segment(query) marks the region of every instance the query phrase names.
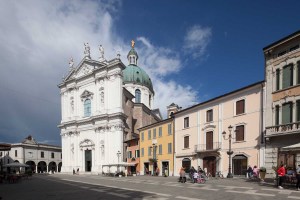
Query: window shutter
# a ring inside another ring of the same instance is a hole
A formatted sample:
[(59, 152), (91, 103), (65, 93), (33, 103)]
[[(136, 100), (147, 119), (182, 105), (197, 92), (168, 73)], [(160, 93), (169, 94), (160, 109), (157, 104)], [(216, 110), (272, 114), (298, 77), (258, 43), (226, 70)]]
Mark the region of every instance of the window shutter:
[(244, 125), (240, 125), (242, 126), (237, 126), (236, 129), (236, 141), (244, 141)]
[(243, 114), (245, 111), (245, 100), (240, 100), (236, 102), (236, 115), (241, 114)]
[(279, 90), (280, 88), (280, 71), (278, 68), (276, 71), (276, 90)]
[(185, 136), (184, 139), (184, 148), (189, 148), (189, 136)]
[(283, 104), (282, 109), (282, 123), (284, 124), (291, 123), (292, 121), (292, 103), (285, 103), (287, 104)]
[(213, 132), (211, 131), (209, 132), (207, 132), (206, 135), (206, 150), (212, 150), (213, 148)]
[(279, 125), (279, 107), (278, 104), (275, 108), (275, 125)]
[(297, 109), (296, 107), (297, 117), (297, 121), (300, 121), (300, 101), (299, 99), (296, 103)]
[(292, 79), (293, 75), (293, 67), (290, 65), (283, 68), (283, 87), (282, 87), (283, 89), (293, 85), (293, 77)]

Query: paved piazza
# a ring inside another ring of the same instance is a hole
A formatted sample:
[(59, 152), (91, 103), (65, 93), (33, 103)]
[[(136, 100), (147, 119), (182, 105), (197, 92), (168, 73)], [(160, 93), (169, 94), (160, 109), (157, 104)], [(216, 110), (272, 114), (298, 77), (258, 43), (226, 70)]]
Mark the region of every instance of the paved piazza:
[(69, 175), (65, 174), (45, 175), (36, 174), (30, 180), (22, 180), (21, 182), (13, 184), (6, 183), (0, 184), (0, 195), (3, 200), (19, 199), (26, 200), (30, 200), (39, 199), (43, 200), (52, 199), (73, 200), (82, 199), (89, 200), (110, 199), (132, 199), (137, 200), (141, 199), (148, 200), (152, 199), (161, 200), (175, 199), (180, 200), (207, 200), (212, 199), (233, 200), (235, 199), (241, 200), (279, 199), (277, 200), (288, 199), (300, 199), (300, 193), (293, 188), (281, 190), (274, 187), (274, 184), (269, 183), (263, 185), (257, 182), (250, 182), (245, 179), (236, 178), (230, 179), (209, 180), (204, 184), (193, 184), (188, 182), (184, 184), (178, 183), (176, 177), (155, 177), (147, 176), (125, 177), (108, 177), (93, 175)]

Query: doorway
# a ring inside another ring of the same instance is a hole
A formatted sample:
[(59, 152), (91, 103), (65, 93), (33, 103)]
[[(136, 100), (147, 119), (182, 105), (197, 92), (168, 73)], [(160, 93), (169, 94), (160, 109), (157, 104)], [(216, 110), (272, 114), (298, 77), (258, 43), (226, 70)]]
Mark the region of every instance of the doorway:
[(243, 155), (237, 155), (232, 158), (233, 166), (233, 175), (246, 175), (247, 167), (247, 157)]
[(204, 157), (203, 160), (203, 169), (207, 168), (205, 169), (207, 169), (207, 173), (209, 173), (214, 177), (215, 177), (216, 171), (216, 157), (212, 156), (208, 156), (210, 157)]
[(169, 162), (162, 162), (162, 176), (169, 176)]
[(90, 150), (85, 150), (85, 171), (87, 172), (91, 172), (92, 164), (92, 151)]
[(144, 163), (144, 173), (145, 175), (149, 175), (149, 163)]

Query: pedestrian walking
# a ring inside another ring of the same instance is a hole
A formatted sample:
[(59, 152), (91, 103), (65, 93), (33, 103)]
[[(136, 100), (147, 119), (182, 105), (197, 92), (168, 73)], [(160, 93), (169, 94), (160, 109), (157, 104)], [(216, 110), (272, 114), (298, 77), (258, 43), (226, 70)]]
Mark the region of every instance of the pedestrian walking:
[(180, 176), (180, 177), (179, 181), (183, 183), (187, 182), (186, 181), (185, 175), (185, 171), (183, 167), (182, 166), (179, 172)]
[(283, 164), (281, 164), (281, 166), (277, 171), (279, 179), (279, 186), (278, 187), (279, 189), (283, 189), (282, 184), (283, 183), (286, 172), (285, 165)]

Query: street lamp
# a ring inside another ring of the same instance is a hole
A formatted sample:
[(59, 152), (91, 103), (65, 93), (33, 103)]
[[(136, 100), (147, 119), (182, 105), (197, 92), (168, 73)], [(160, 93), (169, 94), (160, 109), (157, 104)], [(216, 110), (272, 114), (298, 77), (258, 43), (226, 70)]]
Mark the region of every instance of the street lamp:
[(235, 139), (232, 136), (231, 132), (233, 127), (231, 125), (228, 127), (229, 133), (228, 138), (226, 138), (226, 133), (225, 131), (222, 133), (224, 140), (229, 140), (229, 151), (228, 149), (227, 153), (229, 157), (229, 161), (228, 172), (227, 178), (233, 178), (233, 176), (231, 170), (231, 156), (233, 153), (233, 151), (231, 149), (231, 139)]
[(119, 159), (121, 155), (121, 152), (119, 150), (117, 153), (118, 161), (117, 172), (119, 172)]

